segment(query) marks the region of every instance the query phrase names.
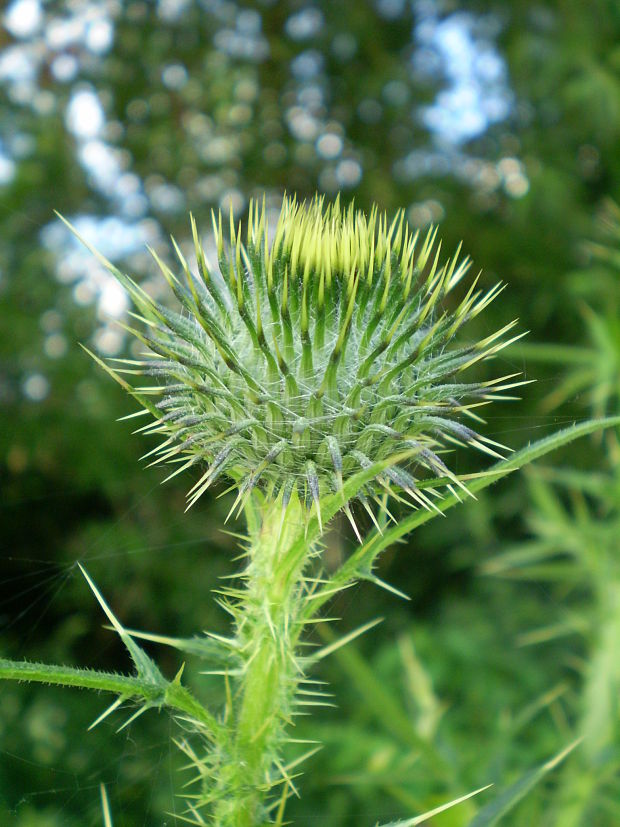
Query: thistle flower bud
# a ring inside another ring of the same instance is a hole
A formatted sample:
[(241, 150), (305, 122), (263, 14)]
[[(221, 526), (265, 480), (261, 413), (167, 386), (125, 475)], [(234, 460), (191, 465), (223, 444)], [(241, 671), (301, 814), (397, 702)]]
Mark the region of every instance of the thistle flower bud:
[[(257, 485), (272, 499), (282, 490), (285, 503), (295, 491), (303, 504), (319, 507), (321, 496), (341, 489), (347, 478), (378, 461), (401, 457), (357, 493), (363, 504), (383, 493), (407, 494), (414, 505), (432, 509), (441, 487), (427, 483), (437, 477), (445, 487), (464, 486), (438, 455), (446, 448), (463, 442), (495, 456), (499, 445), (463, 424), (462, 417), (480, 421), (471, 410), (516, 385), (512, 375), (477, 384), (460, 381), (463, 373), (519, 337), (508, 338), (516, 320), (478, 342), (457, 344), (459, 329), (486, 308), (503, 290), (500, 284), (483, 293), (474, 279), (460, 302), (449, 311), (443, 301), (469, 271), (471, 261), (457, 253), (444, 259), (435, 227), (422, 236), (408, 227), (402, 210), (390, 221), (374, 207), (369, 215), (317, 197), (309, 203), (286, 197), (271, 242), (265, 208), (251, 203), (245, 244), (231, 214), (229, 236), (225, 240), (222, 215), (212, 216), (217, 243), (219, 271), (208, 263), (192, 217), (192, 228), (198, 271), (195, 275), (173, 240), (179, 263), (177, 274), (152, 253), (182, 308), (176, 313), (153, 300), (136, 282), (105, 262), (131, 295), (147, 330), (129, 330), (146, 347), (145, 357), (122, 368), (107, 368), (155, 419), (142, 430), (163, 435), (163, 441), (152, 453), (156, 463), (176, 463), (175, 473), (200, 464), (201, 475), (188, 494), (190, 506), (223, 474), (237, 484), (239, 504)], [(130, 387), (121, 373), (143, 373), (156, 381), (147, 387)]]

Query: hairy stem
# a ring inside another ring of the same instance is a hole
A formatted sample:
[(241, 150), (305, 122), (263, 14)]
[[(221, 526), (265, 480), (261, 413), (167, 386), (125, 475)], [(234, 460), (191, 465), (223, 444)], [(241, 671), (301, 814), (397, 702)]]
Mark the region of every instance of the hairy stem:
[(228, 769), (227, 793), (221, 796), (215, 809), (214, 820), (218, 827), (257, 827), (270, 822), (265, 801), (269, 790), (279, 783), (288, 783), (280, 758), (285, 738), (285, 729), (294, 714), (294, 698), (298, 682), (302, 676), (296, 653), (301, 628), (300, 615), (306, 594), (301, 579), (309, 554), (293, 554), (293, 540), (298, 537), (302, 524), (302, 512), (298, 502), (291, 502), (284, 514), (280, 504), (261, 502), (254, 527), (249, 519), (251, 545), (248, 564), (244, 572), (246, 591), (237, 619), (236, 639), (240, 650), (246, 654), (246, 664), (233, 701), (231, 751)]
[(156, 700), (161, 694), (161, 688), (140, 678), (65, 666), (0, 659), (0, 679), (16, 680), (23, 682), (34, 682), (71, 687), (84, 688), (115, 693), (120, 695), (152, 701)]
[(83, 688), (113, 693), (129, 700), (141, 701), (154, 706), (165, 706), (177, 712), (181, 712), (195, 720), (205, 727), (207, 734), (212, 735), (220, 728), (219, 724), (207, 710), (195, 699), (187, 689), (175, 681), (171, 682), (154, 683), (137, 676), (127, 676), (119, 674), (48, 664), (14, 661), (0, 658), (0, 680), (14, 680), (22, 682), (34, 682), (69, 687)]

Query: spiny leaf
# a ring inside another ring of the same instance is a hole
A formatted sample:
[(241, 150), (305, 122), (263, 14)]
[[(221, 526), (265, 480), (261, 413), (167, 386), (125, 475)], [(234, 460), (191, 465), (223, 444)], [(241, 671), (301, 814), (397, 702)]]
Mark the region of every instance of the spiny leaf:
[(347, 635), (321, 648), (311, 656), (311, 661), (318, 661), (328, 656), (378, 625), (383, 621), (383, 618), (377, 618), (356, 629)]
[[(540, 440), (516, 452), (509, 459), (501, 460), (484, 473), (466, 476), (468, 491), (475, 493), (491, 485), (511, 473), (581, 437), (609, 428), (620, 426), (620, 415), (573, 425)], [(436, 512), (416, 511), (382, 533), (375, 531), (364, 542), (331, 577), (325, 588), (325, 599), (336, 591), (340, 585), (345, 585), (356, 579), (358, 571), (366, 571), (383, 550), (392, 545), (414, 529), (437, 516)], [(438, 509), (444, 513), (461, 502), (456, 493), (452, 493), (438, 502)], [(324, 604), (324, 598), (318, 593), (312, 603), (313, 614)]]
[(113, 827), (113, 823), (106, 789), (103, 783), (100, 786), (100, 792), (104, 827)]
[(82, 565), (78, 563), (79, 568), (107, 617), (125, 645), (133, 661), (139, 677), (165, 689), (167, 683), (156, 665), (152, 660), (135, 642), (122, 626), (109, 607), (94, 583)]

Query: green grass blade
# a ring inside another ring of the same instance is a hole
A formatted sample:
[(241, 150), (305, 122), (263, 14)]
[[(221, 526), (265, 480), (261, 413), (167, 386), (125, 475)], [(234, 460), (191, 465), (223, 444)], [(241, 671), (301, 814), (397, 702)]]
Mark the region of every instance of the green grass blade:
[(493, 801), (480, 810), (467, 827), (492, 827), (498, 823), (500, 819), (516, 806), (544, 777), (564, 760), (575, 748), (579, 744), (581, 738), (568, 746), (547, 762), (527, 772), (513, 784), (506, 789)]
[(411, 819), (388, 823), (380, 826), (382, 827), (415, 827), (426, 822), (429, 819), (459, 804), (488, 789), (491, 785), (487, 785), (478, 789), (427, 812)]
[(322, 629), (321, 638), (332, 642), (317, 654), (321, 657), (326, 650), (337, 661), (342, 672), (363, 699), (365, 707), (388, 734), (408, 749), (419, 750), (433, 765), (435, 773), (444, 776), (448, 767), (447, 762), (432, 743), (417, 732), (412, 717), (403, 706), (398, 694), (380, 678), (372, 667), (353, 646), (346, 646), (351, 640), (370, 627), (376, 625), (375, 621), (341, 639), (336, 639), (328, 629)]

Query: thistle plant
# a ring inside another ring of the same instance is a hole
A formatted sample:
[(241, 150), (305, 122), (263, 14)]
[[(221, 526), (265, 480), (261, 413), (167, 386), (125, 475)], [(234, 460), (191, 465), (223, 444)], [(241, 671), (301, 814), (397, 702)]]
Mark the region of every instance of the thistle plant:
[[(182, 308), (178, 314), (153, 301), (133, 280), (112, 268), (139, 310), (146, 332), (128, 329), (148, 350), (144, 360), (110, 371), (154, 418), (143, 430), (165, 437), (153, 451), (154, 463), (176, 463), (175, 474), (197, 465), (205, 470), (188, 493), (188, 508), (222, 475), (231, 479), (238, 493), (230, 511), (240, 513), (255, 491), (286, 509), (293, 497), (306, 517), (313, 508), (321, 529), (321, 499), (327, 493), (340, 493), (343, 507), (356, 527), (342, 486), (355, 472), (386, 461), (354, 495), (374, 518), (371, 501), (384, 508), (382, 494), (406, 493), (414, 507), (434, 508), (439, 488), (421, 489), (419, 480), (429, 475), (442, 479), (448, 489), (464, 486), (437, 454), (449, 444), (468, 444), (499, 458), (497, 443), (462, 423), (462, 418), (477, 419), (472, 410), (518, 384), (511, 375), (483, 383), (462, 383), (461, 374), (478, 361), (487, 359), (524, 334), (507, 339), (517, 320), (473, 344), (453, 346), (457, 332), (500, 294), (501, 284), (486, 292), (476, 290), (477, 278), (452, 312), (442, 307), (443, 300), (468, 272), (471, 262), (457, 253), (443, 261), (436, 228), (429, 230), (424, 239), (409, 230), (401, 210), (390, 224), (374, 207), (370, 217), (336, 203), (325, 208), (321, 198), (307, 205), (285, 198), (271, 246), (266, 212), (251, 205), (245, 245), (231, 215), (228, 245), (222, 227), (222, 216), (213, 217), (220, 272), (208, 266), (193, 219), (192, 226), (199, 277), (193, 275), (176, 242), (181, 278), (152, 253)], [(156, 378), (155, 386), (130, 388), (119, 376), (124, 370)]]
[[(99, 720), (129, 704), (137, 706), (129, 721), (150, 707), (169, 707), (182, 721), (183, 734), (177, 743), (187, 756), (191, 773), (185, 818), (190, 824), (238, 827), (283, 823), (286, 800), (298, 791), (295, 778), (307, 753), (288, 759), (294, 716), (323, 701), (320, 685), (311, 678), (313, 665), (352, 636), (322, 649), (305, 647), (307, 633), (333, 595), (362, 578), (381, 584), (373, 569), (382, 550), (408, 531), (527, 462), (602, 425), (589, 422), (552, 436), (503, 461), (501, 445), (479, 432), (483, 421), (477, 411), (523, 383), (515, 373), (479, 382), (465, 375), (478, 362), (490, 359), (518, 337), (515, 320), (480, 340), (468, 341), (463, 329), (502, 292), (501, 284), (482, 291), (478, 277), (465, 284), (471, 262), (459, 252), (444, 257), (436, 229), (412, 233), (401, 210), (391, 222), (374, 207), (370, 215), (316, 198), (308, 204), (285, 197), (276, 227), (270, 234), (265, 206), (251, 204), (246, 228), (213, 215), (218, 267), (208, 263), (195, 222), (191, 221), (197, 272), (192, 269), (176, 242), (174, 270), (152, 252), (179, 305), (177, 311), (155, 301), (139, 284), (92, 250), (131, 295), (141, 327), (126, 327), (145, 349), (142, 358), (114, 360), (113, 367), (91, 354), (141, 406), (129, 416), (149, 418), (138, 431), (158, 436), (158, 444), (146, 454), (152, 464), (172, 466), (170, 477), (192, 469), (195, 477), (187, 498), (188, 509), (217, 481), (227, 479), (234, 494), (229, 517), (244, 515), (248, 531), (242, 545), (244, 563), (234, 586), (219, 588), (216, 598), (232, 618), (230, 636), (207, 634), (183, 641), (142, 634), (206, 660), (209, 674), (224, 682), (226, 700), (220, 709), (210, 710), (183, 685), (181, 673), (169, 681), (138, 645), (141, 633), (126, 631), (86, 574), (100, 605), (129, 650), (137, 673), (132, 677), (0, 660), (0, 677), (96, 688), (117, 696)], [(322, 535), (340, 510), (348, 517), (359, 544), (339, 568), (328, 574), (321, 565)], [(456, 446), (469, 446), (499, 459), (489, 472), (468, 482), (450, 469), (446, 453)], [(364, 540), (359, 525), (373, 526)], [(393, 502), (404, 517), (395, 520)]]

